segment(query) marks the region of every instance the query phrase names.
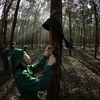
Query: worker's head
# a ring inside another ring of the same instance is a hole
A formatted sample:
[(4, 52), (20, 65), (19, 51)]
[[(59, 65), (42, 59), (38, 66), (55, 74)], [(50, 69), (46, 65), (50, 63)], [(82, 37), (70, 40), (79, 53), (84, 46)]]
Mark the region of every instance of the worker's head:
[(26, 66), (31, 63), (31, 60), (29, 55), (22, 49), (15, 48), (12, 52), (11, 59), (11, 60), (15, 67), (16, 67), (20, 64), (24, 65), (23, 64)]
[(27, 65), (31, 63), (31, 59), (29, 55), (25, 52), (24, 53), (23, 62), (24, 60), (23, 64), (24, 63)]

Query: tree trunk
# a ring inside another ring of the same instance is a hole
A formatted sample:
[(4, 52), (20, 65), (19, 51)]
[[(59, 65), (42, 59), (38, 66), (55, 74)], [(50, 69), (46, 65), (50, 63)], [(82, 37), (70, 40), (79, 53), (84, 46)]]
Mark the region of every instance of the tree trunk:
[(6, 37), (7, 25), (7, 15), (6, 10), (7, 4), (7, 0), (6, 0), (3, 11), (3, 43), (6, 43)]
[(89, 25), (90, 29), (90, 34), (89, 38), (90, 36), (89, 41), (89, 47), (92, 47), (92, 36), (91, 38), (92, 34), (92, 25), (91, 27), (92, 21), (92, 10), (90, 8), (90, 27)]
[(3, 21), (3, 17), (2, 15), (0, 22), (1, 20), (0, 25), (0, 45), (3, 41), (3, 23), (4, 25)]
[[(54, 52), (53, 52), (56, 57), (57, 61), (54, 67), (55, 71), (54, 69), (54, 75), (50, 86), (48, 90), (46, 100), (58, 100), (58, 98), (60, 86), (61, 71), (61, 63), (62, 49), (62, 36), (58, 36), (58, 34), (62, 34), (57, 31), (58, 30), (52, 29), (50, 26), (50, 42), (49, 40), (50, 44), (52, 44), (55, 48)], [(62, 25), (62, 0), (51, 0), (51, 15), (53, 15)]]
[(5, 3), (2, 15), (2, 19), (1, 26), (2, 27), (1, 30), (1, 35), (0, 42), (3, 41), (1, 42), (6, 43), (6, 39), (7, 25), (7, 21), (8, 13), (12, 5), (13, 1), (14, 0), (11, 0), (9, 3), (8, 0), (6, 0)]
[(33, 51), (33, 47), (34, 39), (34, 34), (32, 34), (32, 37), (31, 42), (32, 40), (31, 45)]
[(75, 43), (75, 37), (76, 29), (77, 28), (73, 27), (73, 38), (72, 36), (73, 40), (73, 46)]
[(91, 25), (88, 27), (90, 27), (90, 31), (89, 42), (89, 49), (91, 46), (91, 31), (92, 33)]
[[(8, 13), (12, 5), (13, 1), (14, 0), (10, 0), (12, 1), (10, 2), (9, 3), (7, 1), (9, 0), (6, 0), (6, 4), (5, 3), (6, 9), (4, 9), (4, 41), (6, 44), (6, 38), (7, 26), (7, 21)], [(7, 2), (8, 4), (8, 5), (7, 7)]]
[[(70, 36), (70, 43), (72, 46), (72, 36), (71, 23), (71, 15), (69, 10), (69, 24)], [(69, 54), (71, 57), (71, 46), (69, 50)]]
[(95, 0), (92, 0), (93, 2), (95, 15), (95, 28), (96, 26), (95, 31), (95, 51), (94, 58), (96, 58), (98, 49), (99, 47), (99, 36), (98, 23), (98, 18), (97, 14), (98, 16), (97, 12), (96, 5), (94, 1)]
[(84, 51), (85, 49), (85, 48), (86, 42), (85, 44), (86, 40), (86, 38), (85, 34), (86, 36), (85, 31), (85, 19), (84, 12), (82, 13), (83, 17), (83, 30), (84, 34), (83, 45)]
[(21, 0), (18, 0), (15, 12), (14, 16), (14, 20), (13, 21), (11, 33), (10, 41), (11, 53), (13, 48), (12, 46), (12, 43), (14, 39), (14, 33), (17, 21), (17, 17), (19, 6)]
[(80, 34), (81, 32), (80, 37), (80, 48), (82, 45), (82, 28), (80, 28)]

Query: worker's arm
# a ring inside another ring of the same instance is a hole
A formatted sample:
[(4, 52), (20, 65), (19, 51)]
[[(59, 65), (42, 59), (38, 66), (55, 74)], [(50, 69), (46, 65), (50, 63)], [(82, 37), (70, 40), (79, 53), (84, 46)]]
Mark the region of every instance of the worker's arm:
[(47, 90), (50, 84), (53, 74), (53, 67), (49, 65), (47, 65), (44, 71), (43, 75), (39, 81), (38, 79), (31, 76), (27, 73), (27, 70), (25, 70), (22, 72), (21, 70), (17, 70), (15, 74), (15, 76), (16, 82), (18, 86), (23, 88), (24, 90), (29, 91), (38, 91)]
[(43, 57), (39, 60), (40, 61), (32, 65), (27, 66), (30, 68), (28, 69), (31, 69), (34, 74), (35, 74), (41, 71), (41, 69), (42, 71), (45, 66), (46, 62), (48, 58), (48, 57), (44, 55), (45, 56), (41, 56)]

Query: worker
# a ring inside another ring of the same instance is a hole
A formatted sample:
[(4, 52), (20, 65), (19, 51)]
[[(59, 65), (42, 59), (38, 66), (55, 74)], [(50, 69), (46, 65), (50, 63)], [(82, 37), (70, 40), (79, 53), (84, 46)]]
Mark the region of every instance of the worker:
[[(33, 64), (29, 64), (31, 63), (31, 59), (29, 55), (23, 50), (25, 49), (20, 49), (16, 48), (12, 51), (11, 60), (14, 65), (15, 69), (14, 72), (14, 76), (16, 84), (20, 94), (19, 99), (20, 100), (40, 100), (40, 95), (39, 97), (38, 91), (43, 91), (48, 89), (52, 78), (53, 76), (54, 71), (53, 66), (56, 62), (56, 59), (54, 55), (51, 55), (50, 57), (49, 49), (54, 50), (54, 47), (52, 45), (48, 45), (46, 48), (42, 57), (39, 61), (39, 62)], [(43, 70), (44, 68), (43, 77), (42, 75), (41, 79), (35, 78), (34, 75), (39, 72)], [(48, 58), (48, 63), (47, 61)]]

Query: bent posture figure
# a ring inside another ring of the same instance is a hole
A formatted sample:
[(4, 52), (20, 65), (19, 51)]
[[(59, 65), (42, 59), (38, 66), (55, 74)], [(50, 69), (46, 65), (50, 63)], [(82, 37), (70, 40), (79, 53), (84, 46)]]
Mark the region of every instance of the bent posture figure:
[[(40, 62), (38, 62), (34, 64), (29, 64), (31, 63), (31, 59), (29, 55), (22, 49), (15, 48), (12, 53), (11, 58), (11, 60), (15, 67), (14, 75), (16, 84), (20, 94), (19, 99), (20, 100), (40, 100), (40, 98), (38, 92), (38, 91), (42, 91), (47, 90), (50, 84), (53, 74), (53, 67), (52, 65), (56, 63), (56, 59), (54, 55), (48, 56), (50, 55), (49, 52), (49, 48), (53, 48), (54, 47), (50, 45), (49, 44), (46, 48), (44, 53), (42, 57), (39, 61)], [(39, 72), (44, 69), (44, 72), (42, 77), (40, 78), (42, 79), (35, 78), (34, 75), (35, 74)], [(47, 58), (48, 60), (47, 64), (46, 65)]]

